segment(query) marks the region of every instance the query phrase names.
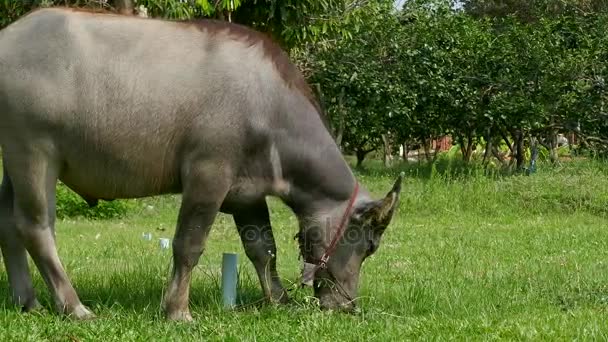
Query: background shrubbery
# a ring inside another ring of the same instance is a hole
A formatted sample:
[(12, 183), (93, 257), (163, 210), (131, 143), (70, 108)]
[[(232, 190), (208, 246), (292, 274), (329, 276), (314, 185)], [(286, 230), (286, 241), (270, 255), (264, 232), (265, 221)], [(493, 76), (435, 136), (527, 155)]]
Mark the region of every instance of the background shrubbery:
[(136, 207), (135, 201), (131, 200), (120, 200), (106, 201), (100, 200), (97, 206), (91, 207), (78, 195), (62, 183), (58, 181), (57, 188), (57, 218), (66, 218), (81, 217), (89, 219), (110, 219), (123, 217)]

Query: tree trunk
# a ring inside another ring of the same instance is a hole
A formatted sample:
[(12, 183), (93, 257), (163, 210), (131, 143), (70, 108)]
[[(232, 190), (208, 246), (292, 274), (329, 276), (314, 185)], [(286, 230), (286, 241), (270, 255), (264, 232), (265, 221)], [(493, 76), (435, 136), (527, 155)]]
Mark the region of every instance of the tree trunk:
[(486, 141), (487, 141), (483, 158), (482, 165), (487, 166), (487, 164), (489, 161), (489, 157), (491, 152), (492, 146), (492, 133), (491, 128), (487, 130)]
[(538, 144), (539, 143), (549, 151), (550, 162), (553, 164), (556, 164), (558, 160), (557, 147), (557, 135), (553, 129), (550, 129), (543, 137), (543, 139), (538, 140)]
[(471, 159), (474, 145), (474, 140), (472, 136), (471, 132), (469, 132), (466, 139), (463, 137), (460, 138), (461, 150), (463, 156), (463, 160), (465, 163), (469, 163)]
[(536, 161), (538, 154), (538, 146), (537, 139), (535, 138), (531, 138), (530, 144), (531, 148), (531, 157), (530, 162), (529, 173), (531, 174), (536, 172)]
[(381, 136), (383, 143), (383, 162), (385, 167), (389, 167), (391, 163), (392, 152), (391, 149), (390, 142), (388, 136), (388, 134), (382, 134)]
[(423, 146), (426, 160), (428, 161), (426, 162), (430, 162), (432, 161), (430, 149), (431, 149), (432, 138), (424, 138), (423, 141)]
[(556, 164), (558, 162), (557, 143), (557, 135), (555, 131), (551, 130), (550, 137), (549, 145), (550, 149), (550, 160), (552, 164)]
[(465, 138), (460, 135), (458, 135), (457, 138), (458, 143), (460, 146), (461, 153), (463, 157), (463, 159), (466, 159), (466, 152), (464, 139)]
[(507, 162), (503, 156), (500, 153), (495, 145), (492, 145), (491, 147), (492, 153), (496, 159), (500, 162), (503, 167), (506, 167), (508, 163)]
[[(515, 154), (514, 147), (515, 143), (512, 144), (507, 136), (507, 134), (501, 130), (499, 130), (501, 135), (503, 139), (510, 151), (511, 155), (513, 155)], [(515, 138), (515, 136), (512, 137)]]
[(133, 15), (134, 13), (134, 5), (133, 0), (114, 0), (114, 5), (119, 13), (121, 14), (128, 15)]
[(489, 157), (491, 152), (492, 147), (492, 143), (491, 140), (488, 140), (486, 144), (486, 145), (482, 162), (482, 165), (486, 166), (489, 161)]
[(474, 140), (471, 138), (469, 138), (467, 142), (466, 156), (465, 161), (467, 163), (469, 163), (472, 157), (473, 150), (474, 144)]
[(524, 137), (520, 130), (516, 134), (516, 152), (517, 150), (516, 157), (516, 166), (517, 170), (521, 170), (523, 167), (525, 162), (524, 149)]
[(356, 166), (357, 168), (361, 168), (364, 160), (366, 156), (370, 151), (365, 150), (361, 148), (357, 148), (356, 151), (356, 155), (357, 161)]
[(408, 156), (409, 152), (408, 150), (408, 146), (406, 142), (405, 141), (402, 145), (403, 150), (402, 157), (403, 161), (407, 163), (408, 161)]

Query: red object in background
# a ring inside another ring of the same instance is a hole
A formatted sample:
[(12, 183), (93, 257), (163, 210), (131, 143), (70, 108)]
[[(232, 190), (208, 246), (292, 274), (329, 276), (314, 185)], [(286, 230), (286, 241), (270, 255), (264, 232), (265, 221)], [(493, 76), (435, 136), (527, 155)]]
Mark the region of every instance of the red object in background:
[(432, 149), (436, 150), (436, 152), (440, 152), (447, 151), (452, 147), (452, 138), (449, 136), (444, 136), (440, 138), (432, 141)]

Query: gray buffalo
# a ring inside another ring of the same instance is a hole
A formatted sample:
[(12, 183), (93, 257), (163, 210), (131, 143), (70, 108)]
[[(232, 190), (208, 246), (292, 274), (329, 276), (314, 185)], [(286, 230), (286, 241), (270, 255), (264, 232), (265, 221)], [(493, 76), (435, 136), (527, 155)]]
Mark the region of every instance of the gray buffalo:
[(90, 203), (103, 199), (137, 198), (175, 193), (182, 196), (172, 248), (173, 265), (162, 307), (168, 320), (192, 320), (188, 305), (191, 273), (202, 254), (209, 231), (218, 212), (232, 215), (248, 258), (256, 269), (265, 298), (274, 303), (284, 303), (288, 298), (276, 272), (275, 246), (265, 196), (276, 196), (292, 209), (300, 224), (298, 237), (308, 279), (322, 307), (349, 311), (354, 307), (362, 261), (375, 252), (398, 204), (402, 175), (385, 197), (375, 200), (358, 183), (329, 132), (322, 113), (306, 81), (285, 52), (264, 35), (242, 26), (213, 20), (172, 21), (59, 8), (36, 9), (0, 31), (0, 137), (4, 174), (0, 192), (0, 242), (13, 302), (26, 311), (39, 307), (26, 258), (29, 253), (50, 291), (58, 312), (80, 319), (93, 318), (94, 314), (81, 302), (61, 262), (55, 245), (55, 185), (60, 180)]

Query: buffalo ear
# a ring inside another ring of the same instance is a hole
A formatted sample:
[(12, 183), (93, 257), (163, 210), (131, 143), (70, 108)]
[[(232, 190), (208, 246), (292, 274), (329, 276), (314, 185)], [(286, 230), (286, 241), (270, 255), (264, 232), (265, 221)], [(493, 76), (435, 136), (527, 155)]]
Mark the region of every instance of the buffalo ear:
[(361, 221), (371, 225), (372, 229), (384, 230), (389, 225), (399, 201), (399, 197), (404, 173), (402, 172), (398, 177), (391, 189), (384, 198), (377, 200), (365, 203), (358, 207), (356, 211), (356, 214)]

